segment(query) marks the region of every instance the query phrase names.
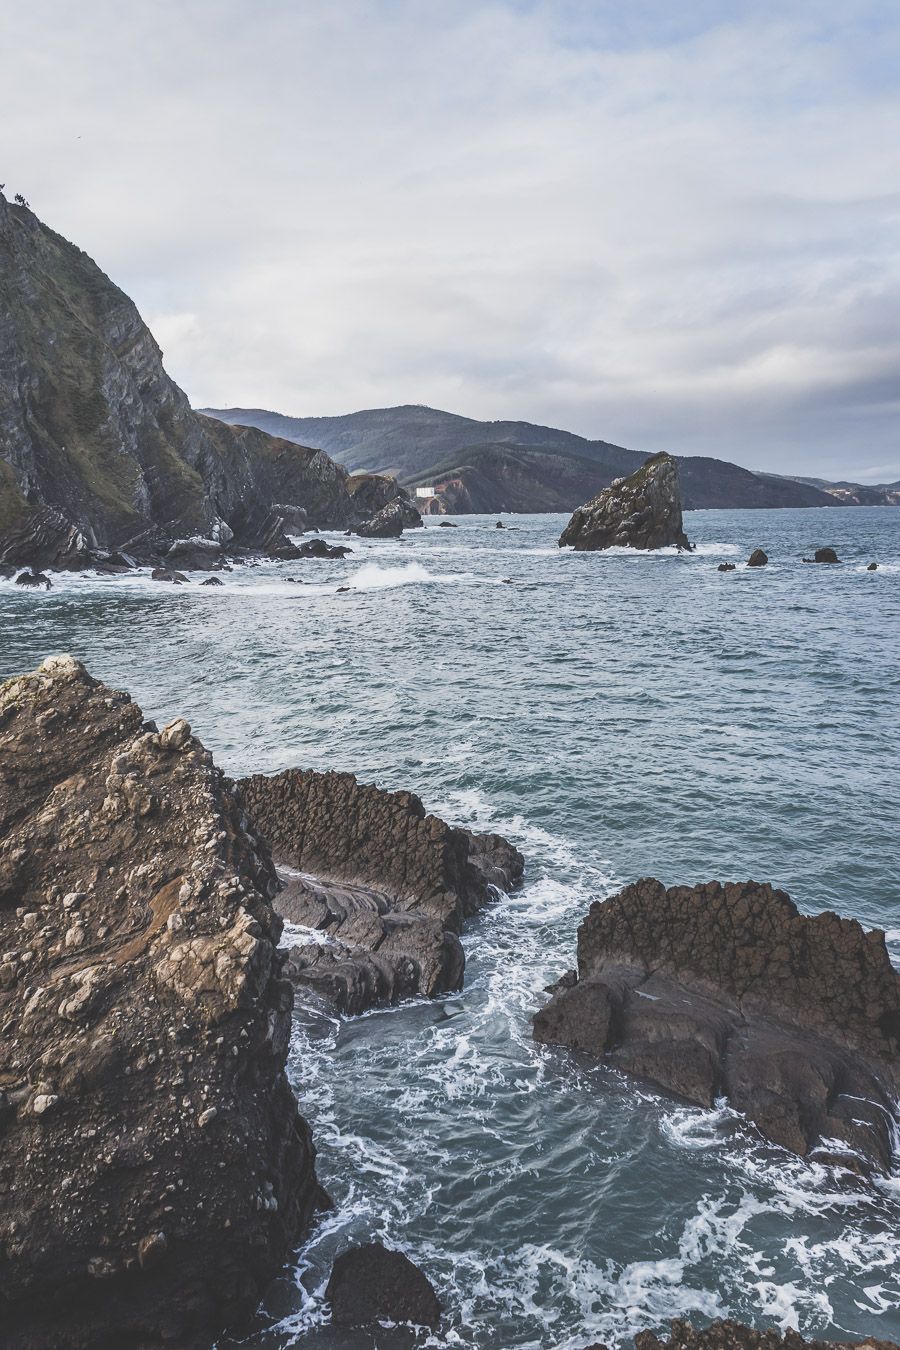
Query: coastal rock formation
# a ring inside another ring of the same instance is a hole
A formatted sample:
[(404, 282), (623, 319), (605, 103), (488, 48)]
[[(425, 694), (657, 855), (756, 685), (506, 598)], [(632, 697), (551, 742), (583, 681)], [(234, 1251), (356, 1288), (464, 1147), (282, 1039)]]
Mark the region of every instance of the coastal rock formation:
[(804, 558), (803, 561), (808, 563), (810, 562), (822, 564), (837, 564), (841, 561), (833, 548), (827, 547), (815, 550), (813, 558)]
[(272, 777), (254, 775), (238, 783), (248, 813), (266, 840), (278, 865), (283, 888), (273, 903), (286, 920), (316, 931), (316, 940), (292, 947), (284, 973), (325, 997), (342, 1011), (355, 1014), (378, 1002), (395, 1002), (416, 993), (431, 996), (462, 987), (464, 958), (458, 935), (464, 922), (498, 891), (509, 891), (521, 881), (523, 856), (501, 836), (455, 829), (425, 811), (420, 799), (409, 792), (391, 792), (358, 783), (353, 775), (289, 770)]
[(278, 883), (266, 848), (248, 836), (238, 798), (182, 718), (157, 731), (130, 698), (94, 680), (70, 657), (57, 657), (0, 687), (0, 1136), (0, 1338), (7, 1350), (85, 1350), (116, 1346), (207, 1346), (218, 1328), (250, 1313), (320, 1201), (311, 1138), (284, 1073), (293, 993), (279, 974), (280, 921), (270, 904)]
[(47, 227), (26, 205), (8, 203), (0, 191), (0, 563), (38, 567), (92, 566), (97, 550), (122, 547), (147, 562), (158, 562), (174, 539), (205, 540), (211, 546), (264, 550), (287, 543), (285, 528), (356, 525), (402, 490), (393, 479), (350, 485), (350, 475), (323, 451), (271, 436), (251, 426), (234, 427), (196, 413), (163, 368), (161, 352), (131, 300), (83, 252)]
[(736, 570), (736, 564), (728, 562), (719, 563), (717, 570), (720, 572), (730, 572)]
[(358, 528), (357, 533), (362, 537), (383, 538), (399, 537), (405, 528), (417, 528), (423, 526), (422, 518), (418, 511), (405, 497), (398, 496), (386, 506), (371, 520)]
[(771, 1141), (802, 1155), (863, 1171), (891, 1169), (893, 1105), (900, 1083), (900, 975), (892, 967), (881, 931), (867, 932), (856, 922), (831, 913), (802, 917), (786, 893), (752, 882), (666, 888), (656, 879), (643, 879), (603, 903), (594, 903), (578, 931), (578, 968), (533, 1020), (536, 1039), (589, 1053), (704, 1107), (723, 1095)]
[(878, 563), (873, 561), (868, 564), (866, 570), (870, 572), (878, 570)]
[(663, 453), (651, 458), (628, 478), (617, 480), (575, 512), (559, 540), (560, 547), (570, 545), (577, 550), (601, 550), (615, 546), (649, 550), (672, 546), (687, 550), (692, 548), (683, 530), (682, 507), (677, 465), (673, 456)]
[(769, 560), (768, 556), (763, 550), (758, 548), (752, 552), (747, 563), (747, 567), (759, 567), (766, 566)]
[(39, 572), (24, 571), (14, 578), (16, 585), (33, 589), (42, 589), (47, 590), (51, 589), (52, 584), (50, 578), (43, 573)]
[[(773, 1329), (761, 1331), (732, 1320), (715, 1320), (705, 1328), (697, 1329), (685, 1320), (675, 1318), (670, 1325), (668, 1337), (663, 1334), (650, 1332), (639, 1333), (634, 1339), (635, 1350), (851, 1350), (897, 1350), (895, 1343), (870, 1338), (855, 1342), (804, 1339), (798, 1332), (789, 1329), (783, 1333)], [(601, 1350), (598, 1346), (588, 1350)]]
[(361, 1326), (378, 1321), (402, 1322), (435, 1328), (440, 1322), (441, 1306), (434, 1288), (422, 1271), (401, 1252), (385, 1248), (381, 1243), (373, 1243), (341, 1253), (336, 1259), (324, 1295), (331, 1307), (333, 1324), (340, 1326)]

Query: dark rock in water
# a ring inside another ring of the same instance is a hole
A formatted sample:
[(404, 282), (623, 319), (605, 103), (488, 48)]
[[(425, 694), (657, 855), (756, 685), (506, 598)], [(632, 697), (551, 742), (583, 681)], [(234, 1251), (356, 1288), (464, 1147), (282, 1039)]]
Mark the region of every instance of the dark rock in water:
[(768, 556), (763, 550), (759, 548), (753, 551), (747, 563), (747, 567), (761, 567), (767, 565), (769, 560)]
[(202, 586), (222, 586), (223, 584), (219, 578), (215, 577), (208, 577), (199, 584)]
[(866, 570), (871, 572), (872, 571), (878, 570), (878, 563), (873, 561), (868, 566)]
[(342, 586), (338, 587), (336, 593), (347, 593), (352, 589), (348, 586)]
[(380, 1242), (345, 1251), (336, 1258), (325, 1293), (326, 1300), (331, 1306), (333, 1324), (345, 1326), (362, 1326), (379, 1320), (410, 1323), (435, 1328), (440, 1322), (441, 1306), (433, 1286), (421, 1270), (400, 1251), (386, 1249)]
[(719, 563), (717, 570), (720, 572), (728, 572), (736, 570), (736, 564), (728, 562)]
[(291, 1022), (292, 988), (280, 975), (277, 947), (282, 925), (270, 904), (278, 883), (266, 847), (246, 834), (236, 793), (181, 718), (157, 732), (127, 696), (95, 681), (70, 657), (54, 657), (33, 674), (0, 685), (0, 969), (2, 1144), (0, 1151), (2, 1342), (6, 1350), (208, 1345), (222, 1327), (251, 1314), (262, 1291), (304, 1232), (320, 1197), (311, 1138), (284, 1073)]
[(692, 548), (683, 530), (682, 507), (676, 460), (663, 452), (653, 457), (628, 478), (616, 480), (573, 514), (559, 541), (560, 546), (572, 545), (576, 550), (600, 550), (616, 546), (647, 550), (676, 546), (682, 551)]
[(496, 523), (495, 528), (497, 529), (501, 529), (505, 528), (505, 527), (502, 521), (498, 520)]
[[(675, 1319), (671, 1322), (667, 1339), (665, 1333), (641, 1332), (634, 1337), (635, 1350), (850, 1350), (851, 1345), (860, 1350), (897, 1350), (895, 1343), (869, 1338), (861, 1342), (804, 1339), (798, 1332), (791, 1330), (781, 1333), (773, 1329), (760, 1331), (732, 1320), (715, 1320), (706, 1328), (696, 1329), (683, 1319)], [(587, 1350), (598, 1350), (595, 1346)]]
[(369, 521), (358, 528), (357, 534), (364, 537), (380, 537), (384, 538), (399, 537), (405, 528), (418, 528), (423, 526), (422, 518), (417, 509), (404, 497), (398, 497), (390, 502)]
[(439, 528), (458, 528), (457, 523), (447, 520), (443, 520), (439, 522)]
[(217, 540), (197, 537), (175, 541), (166, 552), (163, 564), (167, 570), (173, 571), (177, 569), (194, 570), (209, 570), (217, 565), (223, 558), (223, 547)]
[(15, 584), (22, 587), (50, 589), (52, 584), (50, 578), (43, 573), (38, 572), (22, 571), (15, 579)]
[(151, 570), (151, 579), (162, 582), (177, 584), (183, 584), (188, 583), (188, 579), (183, 573), (176, 571), (171, 571), (167, 568), (159, 567)]
[(838, 564), (840, 560), (833, 548), (821, 548), (816, 550), (812, 559), (804, 558), (803, 561), (808, 563), (811, 562), (825, 564)]
[(342, 545), (331, 545), (321, 538), (311, 539), (297, 546), (295, 557), (302, 558), (340, 559), (354, 551), (350, 547)]
[(470, 834), (427, 814), (416, 795), (359, 784), (352, 775), (291, 770), (272, 777), (256, 775), (239, 782), (248, 813), (266, 839), (280, 868), (283, 888), (275, 903), (283, 918), (321, 931), (323, 943), (291, 950), (289, 974), (350, 1013), (417, 994), (430, 996), (461, 988), (465, 960), (457, 936), (464, 922), (498, 892), (512, 890), (523, 877), (522, 854), (497, 834)]
[(645, 878), (605, 902), (593, 904), (578, 933), (578, 983), (556, 995), (534, 1018), (535, 1039), (584, 1051), (693, 1102), (709, 1107), (722, 1094), (771, 1141), (798, 1153), (861, 1171), (889, 1171), (892, 1159), (892, 1104), (900, 1087), (900, 975), (892, 967), (881, 932), (866, 933), (859, 924), (831, 913), (802, 917), (785, 893), (753, 882), (666, 888), (658, 881)]

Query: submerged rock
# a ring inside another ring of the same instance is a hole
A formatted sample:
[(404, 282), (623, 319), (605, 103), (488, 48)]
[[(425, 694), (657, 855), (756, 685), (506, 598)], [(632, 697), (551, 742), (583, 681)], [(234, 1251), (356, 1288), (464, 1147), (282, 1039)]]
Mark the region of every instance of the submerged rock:
[(0, 687), (0, 1086), (0, 1278), (3, 1292), (2, 1341), (7, 1350), (208, 1344), (218, 1329), (247, 1315), (306, 1227), (319, 1198), (311, 1138), (284, 1073), (293, 993), (278, 971), (281, 922), (270, 907), (277, 880), (266, 848), (246, 834), (235, 793), (182, 718), (158, 732), (129, 698), (94, 680), (70, 657), (58, 657)]
[(189, 580), (181, 571), (173, 571), (163, 567), (158, 567), (151, 570), (151, 580), (162, 582), (176, 584), (189, 584)]
[(759, 567), (766, 566), (769, 561), (768, 555), (761, 549), (759, 548), (753, 551), (747, 563), (747, 567)]
[(223, 582), (217, 577), (213, 576), (205, 579), (199, 584), (202, 586), (222, 586)]
[(363, 1326), (376, 1321), (402, 1322), (434, 1328), (439, 1325), (441, 1306), (434, 1288), (422, 1271), (401, 1252), (385, 1248), (381, 1243), (373, 1243), (344, 1252), (336, 1258), (325, 1292), (326, 1301), (331, 1305), (333, 1324), (344, 1326)]
[(877, 570), (879, 566), (878, 563), (873, 561), (868, 565), (866, 570), (871, 572)]
[(384, 538), (399, 537), (404, 529), (423, 527), (423, 520), (418, 511), (407, 498), (398, 496), (391, 501), (370, 520), (357, 528), (357, 534), (364, 537), (380, 537)]
[(676, 545), (681, 551), (693, 548), (684, 533), (677, 463), (671, 455), (662, 453), (652, 457), (630, 477), (617, 480), (574, 513), (559, 540), (560, 547), (570, 545), (577, 550), (601, 550), (615, 546), (625, 546), (646, 551)]
[(578, 933), (578, 980), (555, 995), (534, 1019), (535, 1039), (606, 1057), (613, 1065), (705, 1107), (723, 1095), (771, 1141), (798, 1153), (863, 1171), (891, 1169), (893, 1105), (900, 1084), (900, 975), (892, 967), (881, 931), (865, 932), (859, 924), (831, 913), (802, 917), (786, 893), (752, 882), (669, 888), (645, 878), (605, 902), (593, 904)]
[(356, 1014), (377, 1003), (391, 1003), (416, 994), (432, 996), (462, 987), (464, 958), (458, 935), (464, 922), (496, 894), (518, 885), (524, 868), (521, 854), (501, 836), (455, 829), (427, 813), (416, 795), (359, 784), (353, 775), (290, 770), (272, 777), (255, 775), (238, 783), (249, 814), (266, 839), (280, 868), (282, 888), (274, 903), (285, 919), (322, 932), (322, 941), (292, 948), (284, 973), (320, 994), (342, 1011)]
[(41, 572), (34, 572), (25, 570), (15, 577), (15, 585), (31, 588), (42, 588), (48, 591), (52, 585), (50, 578)]
[[(847, 1350), (854, 1345), (859, 1350), (898, 1350), (894, 1343), (870, 1338), (854, 1342), (806, 1339), (791, 1328), (782, 1333), (770, 1328), (763, 1332), (732, 1320), (715, 1320), (708, 1327), (697, 1329), (683, 1319), (674, 1319), (670, 1325), (668, 1337), (664, 1333), (642, 1332), (634, 1337), (635, 1350)], [(599, 1350), (595, 1346), (588, 1350)]]
[(720, 572), (728, 572), (736, 570), (736, 564), (728, 562), (719, 563), (717, 570)]

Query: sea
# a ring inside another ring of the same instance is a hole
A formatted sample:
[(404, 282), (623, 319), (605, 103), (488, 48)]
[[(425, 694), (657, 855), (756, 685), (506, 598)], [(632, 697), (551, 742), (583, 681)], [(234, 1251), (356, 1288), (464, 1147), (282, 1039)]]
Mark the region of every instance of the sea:
[[(900, 710), (900, 510), (858, 509), (688, 512), (685, 525), (696, 551), (576, 553), (556, 547), (563, 516), (458, 517), (449, 529), (434, 520), (394, 541), (352, 539), (345, 560), (235, 565), (218, 588), (152, 582), (147, 572), (122, 577), (56, 576), (47, 594), (0, 583), (0, 675), (29, 671), (50, 653), (70, 652), (161, 722), (182, 714), (230, 774), (300, 767), (351, 770), (364, 782), (416, 791), (428, 809), (461, 826), (503, 832), (526, 854), (526, 884), (473, 919), (464, 937), (467, 979), (461, 993), (345, 1019), (299, 1001), (288, 1070), (316, 1140), (319, 1176), (334, 1201), (268, 1294), (255, 1332), (239, 1343), (260, 1350), (398, 1350), (412, 1345), (487, 1350), (579, 1350), (598, 1341), (614, 1347), (677, 1316), (702, 1324), (720, 1315), (835, 1339), (900, 1338), (900, 1174), (864, 1184), (760, 1142), (722, 1102), (712, 1111), (683, 1105), (584, 1057), (533, 1043), (529, 1025), (548, 984), (574, 965), (576, 931), (591, 902), (644, 875), (675, 885), (754, 878), (785, 889), (805, 913), (831, 909), (884, 931), (894, 960), (900, 962), (900, 866), (897, 847)], [(360, 1333), (331, 1328), (323, 1294), (333, 1257), (347, 1246), (374, 1240), (402, 1249), (429, 1275), (446, 1310), (438, 1333), (383, 1326)], [(824, 545), (837, 549), (839, 567), (801, 562)], [(743, 566), (757, 546), (771, 558), (761, 570)]]

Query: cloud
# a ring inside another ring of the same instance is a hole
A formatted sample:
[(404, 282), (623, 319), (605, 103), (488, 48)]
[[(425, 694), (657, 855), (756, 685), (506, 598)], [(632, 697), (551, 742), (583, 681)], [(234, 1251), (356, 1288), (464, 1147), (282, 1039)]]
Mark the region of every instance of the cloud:
[(61, 0), (12, 0), (2, 108), (8, 146), (0, 177), (26, 194), (45, 220), (85, 248), (135, 298), (166, 352), (167, 366), (197, 404), (260, 405), (305, 415), (416, 401), (483, 417), (526, 417), (643, 448), (722, 455), (759, 468), (846, 476), (897, 456), (900, 146), (898, 142), (900, 23), (882, 3), (745, 5), (546, 0), (532, 3), (419, 0), (257, 0), (154, 0), (141, 8), (94, 0), (76, 8)]

